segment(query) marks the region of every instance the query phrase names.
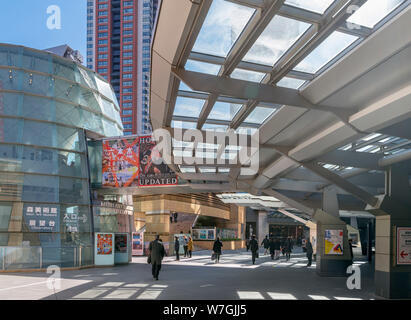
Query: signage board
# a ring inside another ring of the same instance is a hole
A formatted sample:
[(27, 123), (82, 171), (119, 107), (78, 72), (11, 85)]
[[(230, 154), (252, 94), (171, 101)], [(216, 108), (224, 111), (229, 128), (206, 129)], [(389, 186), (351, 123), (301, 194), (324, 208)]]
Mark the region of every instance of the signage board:
[(97, 248), (97, 255), (111, 255), (113, 252), (113, 234), (109, 233), (98, 233), (97, 236), (97, 244), (96, 242)]
[(400, 265), (411, 265), (411, 227), (398, 227), (397, 230), (397, 264)]
[(143, 254), (144, 234), (139, 232), (133, 232), (132, 235), (132, 255), (135, 256), (139, 256), (143, 255)]
[(134, 187), (153, 186), (176, 185), (178, 182), (176, 174), (164, 163), (154, 141), (151, 136), (140, 136), (138, 137), (103, 140), (102, 171), (102, 187)]
[(23, 208), (23, 212), (24, 220), (30, 232), (60, 232), (60, 209), (59, 205), (28, 204), (24, 204)]
[(325, 254), (330, 255), (343, 255), (343, 230), (325, 230)]

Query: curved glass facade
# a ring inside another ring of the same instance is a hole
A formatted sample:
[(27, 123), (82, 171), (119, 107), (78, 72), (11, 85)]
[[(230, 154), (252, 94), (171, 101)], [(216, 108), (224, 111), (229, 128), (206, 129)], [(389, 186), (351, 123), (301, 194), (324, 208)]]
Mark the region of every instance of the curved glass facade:
[(90, 133), (100, 136), (118, 136), (123, 134), (118, 103), (110, 84), (94, 72), (67, 59), (45, 52), (19, 46), (0, 44), (0, 270), (31, 269), (43, 268), (53, 264), (63, 267), (79, 267), (93, 264), (93, 230), (90, 206), (89, 179), (87, 160), (86, 134)]

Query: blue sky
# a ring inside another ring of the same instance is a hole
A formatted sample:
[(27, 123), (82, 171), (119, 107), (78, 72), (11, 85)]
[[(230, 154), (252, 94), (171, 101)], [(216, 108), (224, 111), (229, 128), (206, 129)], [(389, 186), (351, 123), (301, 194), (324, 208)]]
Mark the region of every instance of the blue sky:
[[(86, 48), (87, 0), (9, 0), (7, 1), (2, 1), (0, 13), (0, 42), (16, 44), (39, 49), (44, 49), (63, 44), (67, 44), (74, 49), (80, 51), (86, 61)], [(61, 11), (61, 29), (48, 30), (47, 26), (47, 17), (48, 19), (47, 8), (51, 5), (56, 5), (60, 7)]]

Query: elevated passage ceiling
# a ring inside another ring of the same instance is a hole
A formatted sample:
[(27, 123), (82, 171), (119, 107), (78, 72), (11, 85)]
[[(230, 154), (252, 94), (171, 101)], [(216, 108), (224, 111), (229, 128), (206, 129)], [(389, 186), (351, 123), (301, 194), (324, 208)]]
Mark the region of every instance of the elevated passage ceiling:
[[(151, 100), (150, 112), (153, 129), (166, 128), (174, 135), (173, 156), (190, 155), (193, 159), (203, 157), (211, 159), (208, 165), (168, 163), (193, 190), (264, 192), (271, 189), (282, 193), (288, 199), (303, 201), (310, 206), (318, 206), (321, 191), (331, 184), (336, 185), (342, 207), (361, 210), (366, 204), (375, 205), (377, 201), (376, 195), (384, 193), (384, 171), (386, 165), (411, 158), (410, 122), (411, 110), (411, 34), (404, 31), (411, 29), (411, 1), (401, 0), (286, 0), (163, 0), (161, 4), (152, 49)], [(212, 129), (226, 136), (231, 128), (238, 135), (258, 136), (259, 145), (258, 156), (258, 172), (247, 174), (240, 170), (247, 162), (218, 166), (218, 158), (229, 159), (238, 157), (236, 148), (223, 147), (217, 143), (193, 143), (175, 135), (177, 129), (199, 129), (203, 134)]]

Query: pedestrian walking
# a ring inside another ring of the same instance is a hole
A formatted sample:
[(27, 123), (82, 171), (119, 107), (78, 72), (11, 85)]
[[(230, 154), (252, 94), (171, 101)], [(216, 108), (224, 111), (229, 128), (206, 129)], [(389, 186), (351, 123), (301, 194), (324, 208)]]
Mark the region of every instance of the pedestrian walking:
[(286, 261), (290, 260), (290, 256), (292, 252), (293, 247), (293, 243), (291, 237), (288, 237), (285, 242), (285, 243), (284, 247), (286, 256)]
[(307, 267), (311, 266), (312, 262), (313, 248), (311, 243), (309, 239), (307, 239), (305, 244), (306, 248), (306, 256), (307, 254), (308, 262)]
[(216, 257), (216, 263), (219, 263), (219, 259), (221, 254), (222, 254), (222, 250), (221, 249), (223, 246), (222, 242), (220, 240), (218, 236), (216, 240), (214, 243), (213, 247), (213, 251)]
[(152, 265), (152, 274), (154, 279), (158, 281), (159, 274), (161, 267), (162, 259), (164, 258), (165, 254), (165, 250), (161, 240), (157, 234), (156, 237), (154, 241), (150, 242), (149, 247), (149, 260)]
[(271, 259), (274, 260), (275, 252), (275, 243), (274, 238), (271, 237), (269, 241), (269, 247), (270, 251)]
[(191, 237), (189, 237), (188, 244), (188, 250), (189, 258), (193, 257), (192, 256), (193, 246), (193, 241)]
[(255, 264), (255, 260), (257, 256), (258, 258), (258, 252), (259, 248), (257, 240), (255, 239), (255, 235), (253, 235), (251, 240), (250, 243), (250, 248), (252, 255), (252, 263)]
[(280, 258), (281, 247), (281, 243), (280, 239), (276, 238), (274, 241), (275, 255), (275, 260), (281, 259)]
[(250, 239), (248, 239), (250, 238), (246, 239), (246, 247), (247, 253), (249, 251), (250, 247)]
[(265, 250), (264, 252), (264, 255), (268, 254), (269, 248), (269, 240), (267, 235), (263, 240), (261, 244), (262, 248), (263, 246)]
[(349, 247), (351, 259), (352, 264), (353, 262), (353, 257), (354, 259), (353, 254), (353, 250), (352, 239), (349, 239)]
[(174, 242), (175, 247), (176, 257), (176, 261), (179, 261), (179, 254), (180, 244), (177, 236), (175, 236), (175, 244)]
[(188, 257), (188, 240), (186, 236), (184, 236), (183, 244), (184, 252), (184, 257)]

